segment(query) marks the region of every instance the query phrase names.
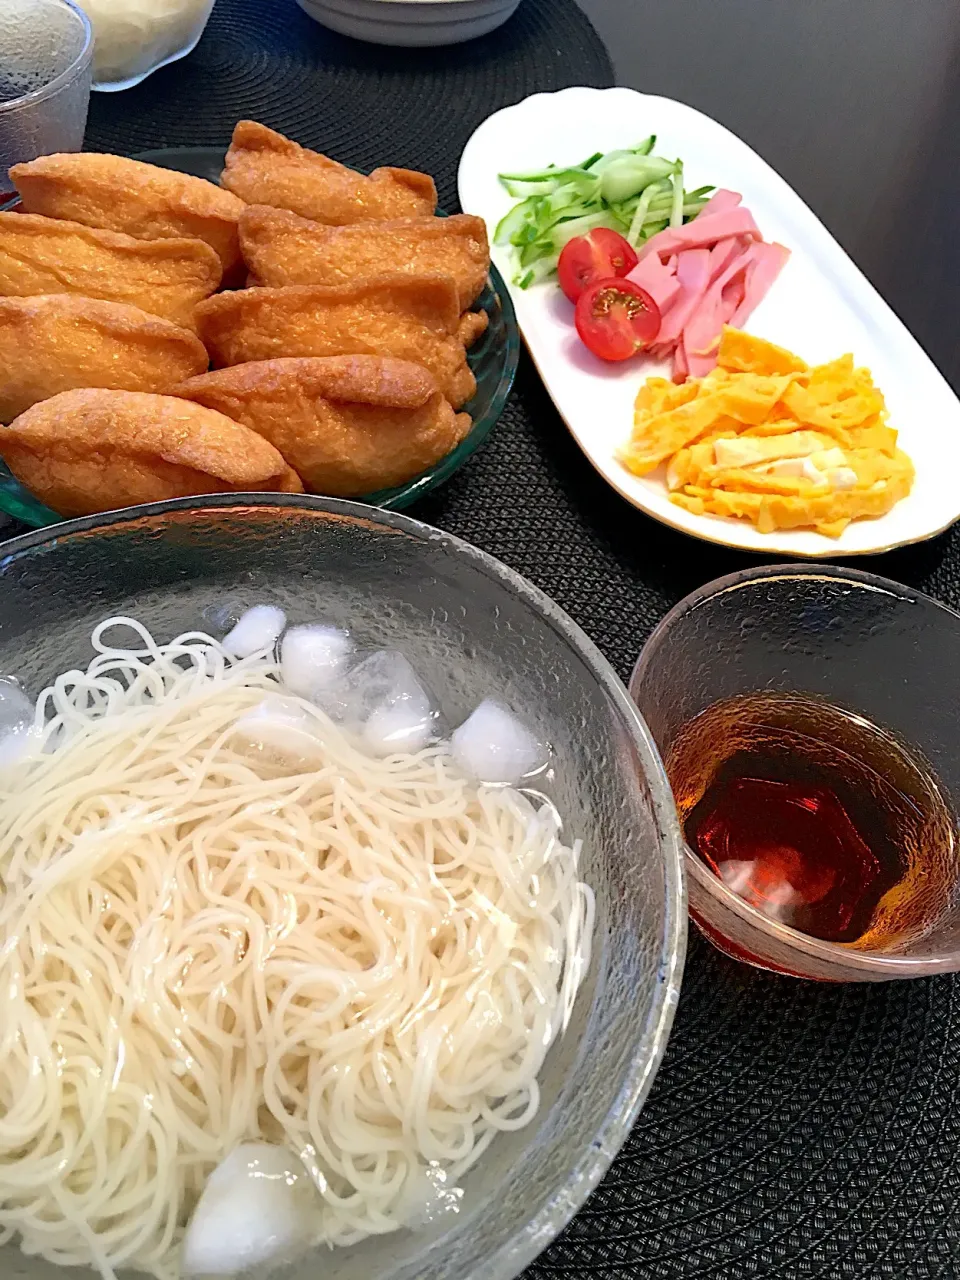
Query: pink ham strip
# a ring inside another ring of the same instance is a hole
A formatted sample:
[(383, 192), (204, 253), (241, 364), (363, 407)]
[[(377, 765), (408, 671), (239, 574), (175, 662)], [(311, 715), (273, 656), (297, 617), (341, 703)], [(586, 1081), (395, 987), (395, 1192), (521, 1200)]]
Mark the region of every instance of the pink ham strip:
[(771, 287), (788, 260), (790, 252), (786, 247), (777, 243), (762, 242), (755, 245), (751, 263), (744, 280), (744, 296), (729, 322), (733, 327), (742, 328)]
[(753, 262), (759, 246), (753, 245), (742, 254), (715, 280), (710, 284), (698, 308), (684, 329), (683, 340), (690, 373), (697, 377), (705, 376), (716, 364), (716, 352), (723, 326), (723, 302), (726, 289), (728, 299), (735, 297), (733, 282), (737, 280), (742, 281)]
[(678, 256), (677, 278), (680, 292), (672, 308), (664, 314), (657, 340), (658, 345), (672, 344), (678, 341), (686, 324), (695, 311), (710, 282), (709, 268), (711, 251), (704, 249), (686, 250)]
[(740, 194), (726, 189), (718, 189), (705, 205), (698, 216), (703, 216), (711, 214), (725, 212), (741, 204), (742, 198)]
[(721, 317), (724, 323), (728, 323), (744, 300), (745, 294), (745, 282), (744, 277), (736, 276), (725, 285), (721, 297)]
[(676, 346), (674, 352), (672, 381), (679, 384), (685, 381), (689, 373), (689, 367), (684, 346), (682, 339)]
[(702, 212), (692, 221), (680, 227), (666, 229), (651, 237), (643, 246), (638, 255), (640, 261), (655, 253), (663, 260), (683, 250), (713, 246), (716, 242), (734, 236), (745, 236), (752, 240), (758, 240), (762, 238), (758, 227), (749, 211), (742, 207), (735, 207), (726, 211), (706, 216)]
[(747, 245), (738, 237), (731, 237), (717, 242), (710, 251), (710, 262), (709, 277), (711, 281), (717, 278), (730, 264), (733, 260)]
[(637, 284), (649, 293), (657, 304), (662, 316), (666, 313), (681, 289), (681, 285), (669, 268), (662, 263), (656, 254), (633, 268), (628, 274), (626, 278)]
[(738, 193), (720, 189), (692, 222), (678, 228), (669, 228), (650, 239), (639, 253), (638, 264), (627, 277), (648, 290), (661, 307), (662, 326), (650, 353), (660, 360), (673, 355), (673, 381), (682, 383), (688, 376), (703, 377), (715, 367), (717, 350), (724, 324), (741, 328), (772, 285), (790, 254), (782, 245), (764, 243), (757, 226)]

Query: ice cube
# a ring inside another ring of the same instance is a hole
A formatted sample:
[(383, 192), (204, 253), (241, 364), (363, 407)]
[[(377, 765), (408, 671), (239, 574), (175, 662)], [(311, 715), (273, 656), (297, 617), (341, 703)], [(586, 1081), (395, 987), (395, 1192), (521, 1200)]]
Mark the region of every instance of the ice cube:
[(437, 715), (430, 698), (407, 659), (399, 652), (383, 650), (371, 655), (352, 669), (340, 680), (321, 693), (320, 702), (332, 717), (349, 730), (360, 734), (367, 749), (380, 757), (397, 752), (416, 752), (426, 745), (433, 731)]
[(318, 625), (293, 626), (284, 636), (281, 648), (281, 682), (291, 692), (313, 701), (320, 690), (329, 685), (346, 667), (353, 645), (347, 633), (330, 626)]
[(247, 609), (222, 641), (224, 649), (234, 658), (242, 659), (258, 652), (271, 650), (286, 625), (285, 612), (277, 606), (258, 605)]
[(34, 704), (15, 681), (0, 677), (0, 767), (13, 764), (27, 753), (38, 737), (33, 731), (35, 708)]
[(450, 1183), (448, 1174), (436, 1161), (427, 1166), (418, 1165), (411, 1170), (405, 1182), (396, 1211), (399, 1221), (412, 1230), (425, 1228), (445, 1216), (459, 1212), (463, 1195), (463, 1189)]
[(548, 758), (546, 748), (524, 724), (505, 706), (493, 699), (485, 699), (453, 734), (451, 741), (453, 757), (464, 773), (483, 783), (514, 785), (543, 767)]
[(386, 756), (399, 752), (417, 753), (429, 743), (435, 716), (428, 697), (421, 689), (419, 693), (400, 692), (390, 697), (372, 713), (363, 728), (363, 741), (373, 755)]
[(231, 1277), (256, 1267), (279, 1266), (294, 1261), (319, 1239), (321, 1232), (321, 1200), (301, 1161), (287, 1148), (277, 1145), (253, 1142), (239, 1145), (210, 1174), (185, 1234), (182, 1256), (182, 1270), (184, 1277)]
[(317, 735), (317, 724), (301, 704), (293, 699), (270, 695), (239, 719), (234, 726), (235, 734), (256, 750), (279, 762), (309, 767), (317, 767), (325, 761), (324, 745)]

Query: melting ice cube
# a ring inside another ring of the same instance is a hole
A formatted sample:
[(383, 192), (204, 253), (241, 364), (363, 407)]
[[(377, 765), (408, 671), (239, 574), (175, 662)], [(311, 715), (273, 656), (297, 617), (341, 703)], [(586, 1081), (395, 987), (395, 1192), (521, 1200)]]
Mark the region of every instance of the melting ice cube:
[(383, 650), (372, 654), (321, 695), (321, 704), (332, 717), (349, 729), (360, 734), (368, 750), (383, 757), (396, 752), (415, 752), (423, 748), (429, 740), (437, 717), (430, 698), (407, 659), (399, 652)]
[(224, 638), (222, 642), (224, 649), (232, 656), (238, 659), (246, 658), (259, 651), (269, 651), (275, 644), (286, 624), (286, 617), (284, 611), (278, 607), (267, 605), (256, 605), (245, 611), (237, 622)]
[(35, 705), (15, 681), (0, 677), (0, 766), (13, 764), (28, 751), (35, 739), (33, 730)]
[(293, 699), (270, 695), (239, 719), (234, 726), (235, 734), (266, 755), (285, 763), (315, 767), (323, 764), (325, 757), (322, 743), (317, 734), (317, 725), (303, 706)]
[(325, 625), (303, 625), (290, 628), (284, 636), (281, 648), (281, 681), (289, 691), (307, 699), (314, 700), (320, 691), (330, 685), (335, 678), (344, 672), (352, 650), (352, 642), (346, 632)]
[(451, 739), (452, 753), (457, 763), (466, 774), (483, 783), (514, 785), (543, 766), (547, 761), (547, 751), (530, 730), (503, 705), (491, 699), (482, 702), (459, 728), (454, 731)]
[(464, 1189), (451, 1184), (447, 1172), (435, 1161), (428, 1166), (417, 1165), (409, 1174), (403, 1188), (397, 1208), (397, 1216), (404, 1225), (413, 1230), (421, 1229), (448, 1215), (460, 1212)]
[(279, 1266), (293, 1261), (317, 1241), (321, 1233), (321, 1200), (301, 1161), (285, 1147), (264, 1143), (244, 1143), (229, 1154), (210, 1175), (185, 1233), (181, 1266), (185, 1277), (231, 1277), (259, 1266)]

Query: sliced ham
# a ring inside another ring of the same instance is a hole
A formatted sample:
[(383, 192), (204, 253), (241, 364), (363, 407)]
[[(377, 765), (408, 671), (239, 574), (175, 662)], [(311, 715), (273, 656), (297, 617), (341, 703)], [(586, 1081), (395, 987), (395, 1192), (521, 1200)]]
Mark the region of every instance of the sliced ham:
[(754, 252), (750, 266), (744, 279), (744, 296), (729, 322), (733, 327), (742, 328), (771, 287), (788, 260), (790, 252), (786, 247), (777, 243), (761, 242), (754, 246)]
[(643, 246), (637, 256), (640, 261), (653, 254), (657, 254), (662, 261), (685, 249), (712, 247), (717, 241), (736, 236), (745, 236), (752, 240), (762, 240), (761, 234), (750, 212), (740, 205), (722, 212), (707, 215), (702, 211), (690, 222), (680, 227), (669, 227), (651, 237)]
[(674, 351), (673, 372), (672, 378), (675, 383), (683, 383), (686, 379), (690, 371), (683, 341), (681, 340), (677, 345)]
[(659, 345), (676, 343), (680, 338), (686, 324), (694, 313), (710, 282), (710, 251), (706, 249), (692, 249), (678, 255), (677, 278), (679, 292), (673, 305), (663, 316), (657, 339)]
[(664, 265), (656, 254), (639, 263), (628, 273), (627, 278), (646, 290), (656, 302), (662, 315), (665, 315), (682, 287), (668, 265)]
[(782, 245), (765, 243), (755, 222), (736, 192), (719, 190), (691, 223), (659, 232), (644, 245), (628, 278), (643, 286), (658, 302), (662, 317), (660, 330), (650, 351), (657, 359), (673, 358), (673, 381), (682, 382), (689, 376), (705, 377), (714, 367), (724, 324), (741, 328), (772, 285), (790, 254)]
[(751, 245), (734, 260), (719, 277), (710, 283), (697, 309), (684, 328), (683, 338), (690, 374), (699, 377), (704, 376), (716, 365), (716, 355), (724, 322), (724, 297), (735, 308), (737, 298), (745, 298), (745, 277), (756, 259), (758, 245)]
[(737, 274), (724, 286), (721, 297), (721, 313), (724, 323), (728, 323), (744, 301), (745, 293), (745, 276), (750, 271), (748, 267), (748, 272), (743, 274)]
[(723, 272), (736, 256), (743, 251), (747, 242), (738, 237), (730, 237), (716, 243), (710, 251), (710, 268), (709, 275), (711, 281)]
[(679, 349), (684, 351), (684, 362), (688, 376), (699, 378), (704, 377), (716, 366), (717, 360), (716, 350), (710, 355), (701, 355), (688, 350), (685, 341)]
[(718, 189), (705, 205), (698, 216), (724, 212), (741, 204), (742, 198), (740, 194), (729, 190)]

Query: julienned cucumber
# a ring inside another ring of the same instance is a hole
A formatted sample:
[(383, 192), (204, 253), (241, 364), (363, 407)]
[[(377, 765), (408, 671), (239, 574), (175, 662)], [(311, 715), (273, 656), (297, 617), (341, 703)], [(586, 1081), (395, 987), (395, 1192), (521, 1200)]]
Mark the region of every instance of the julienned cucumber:
[(503, 173), (498, 176), (509, 194), (520, 199), (495, 228), (494, 242), (513, 246), (516, 268), (513, 282), (525, 288), (555, 272), (558, 255), (568, 240), (597, 227), (606, 227), (621, 233), (635, 248), (666, 226), (678, 226), (696, 216), (706, 203), (714, 187), (702, 187), (688, 193), (683, 188), (683, 164), (651, 154), (657, 138), (653, 134), (635, 147), (594, 154), (579, 165), (547, 168), (521, 173)]

